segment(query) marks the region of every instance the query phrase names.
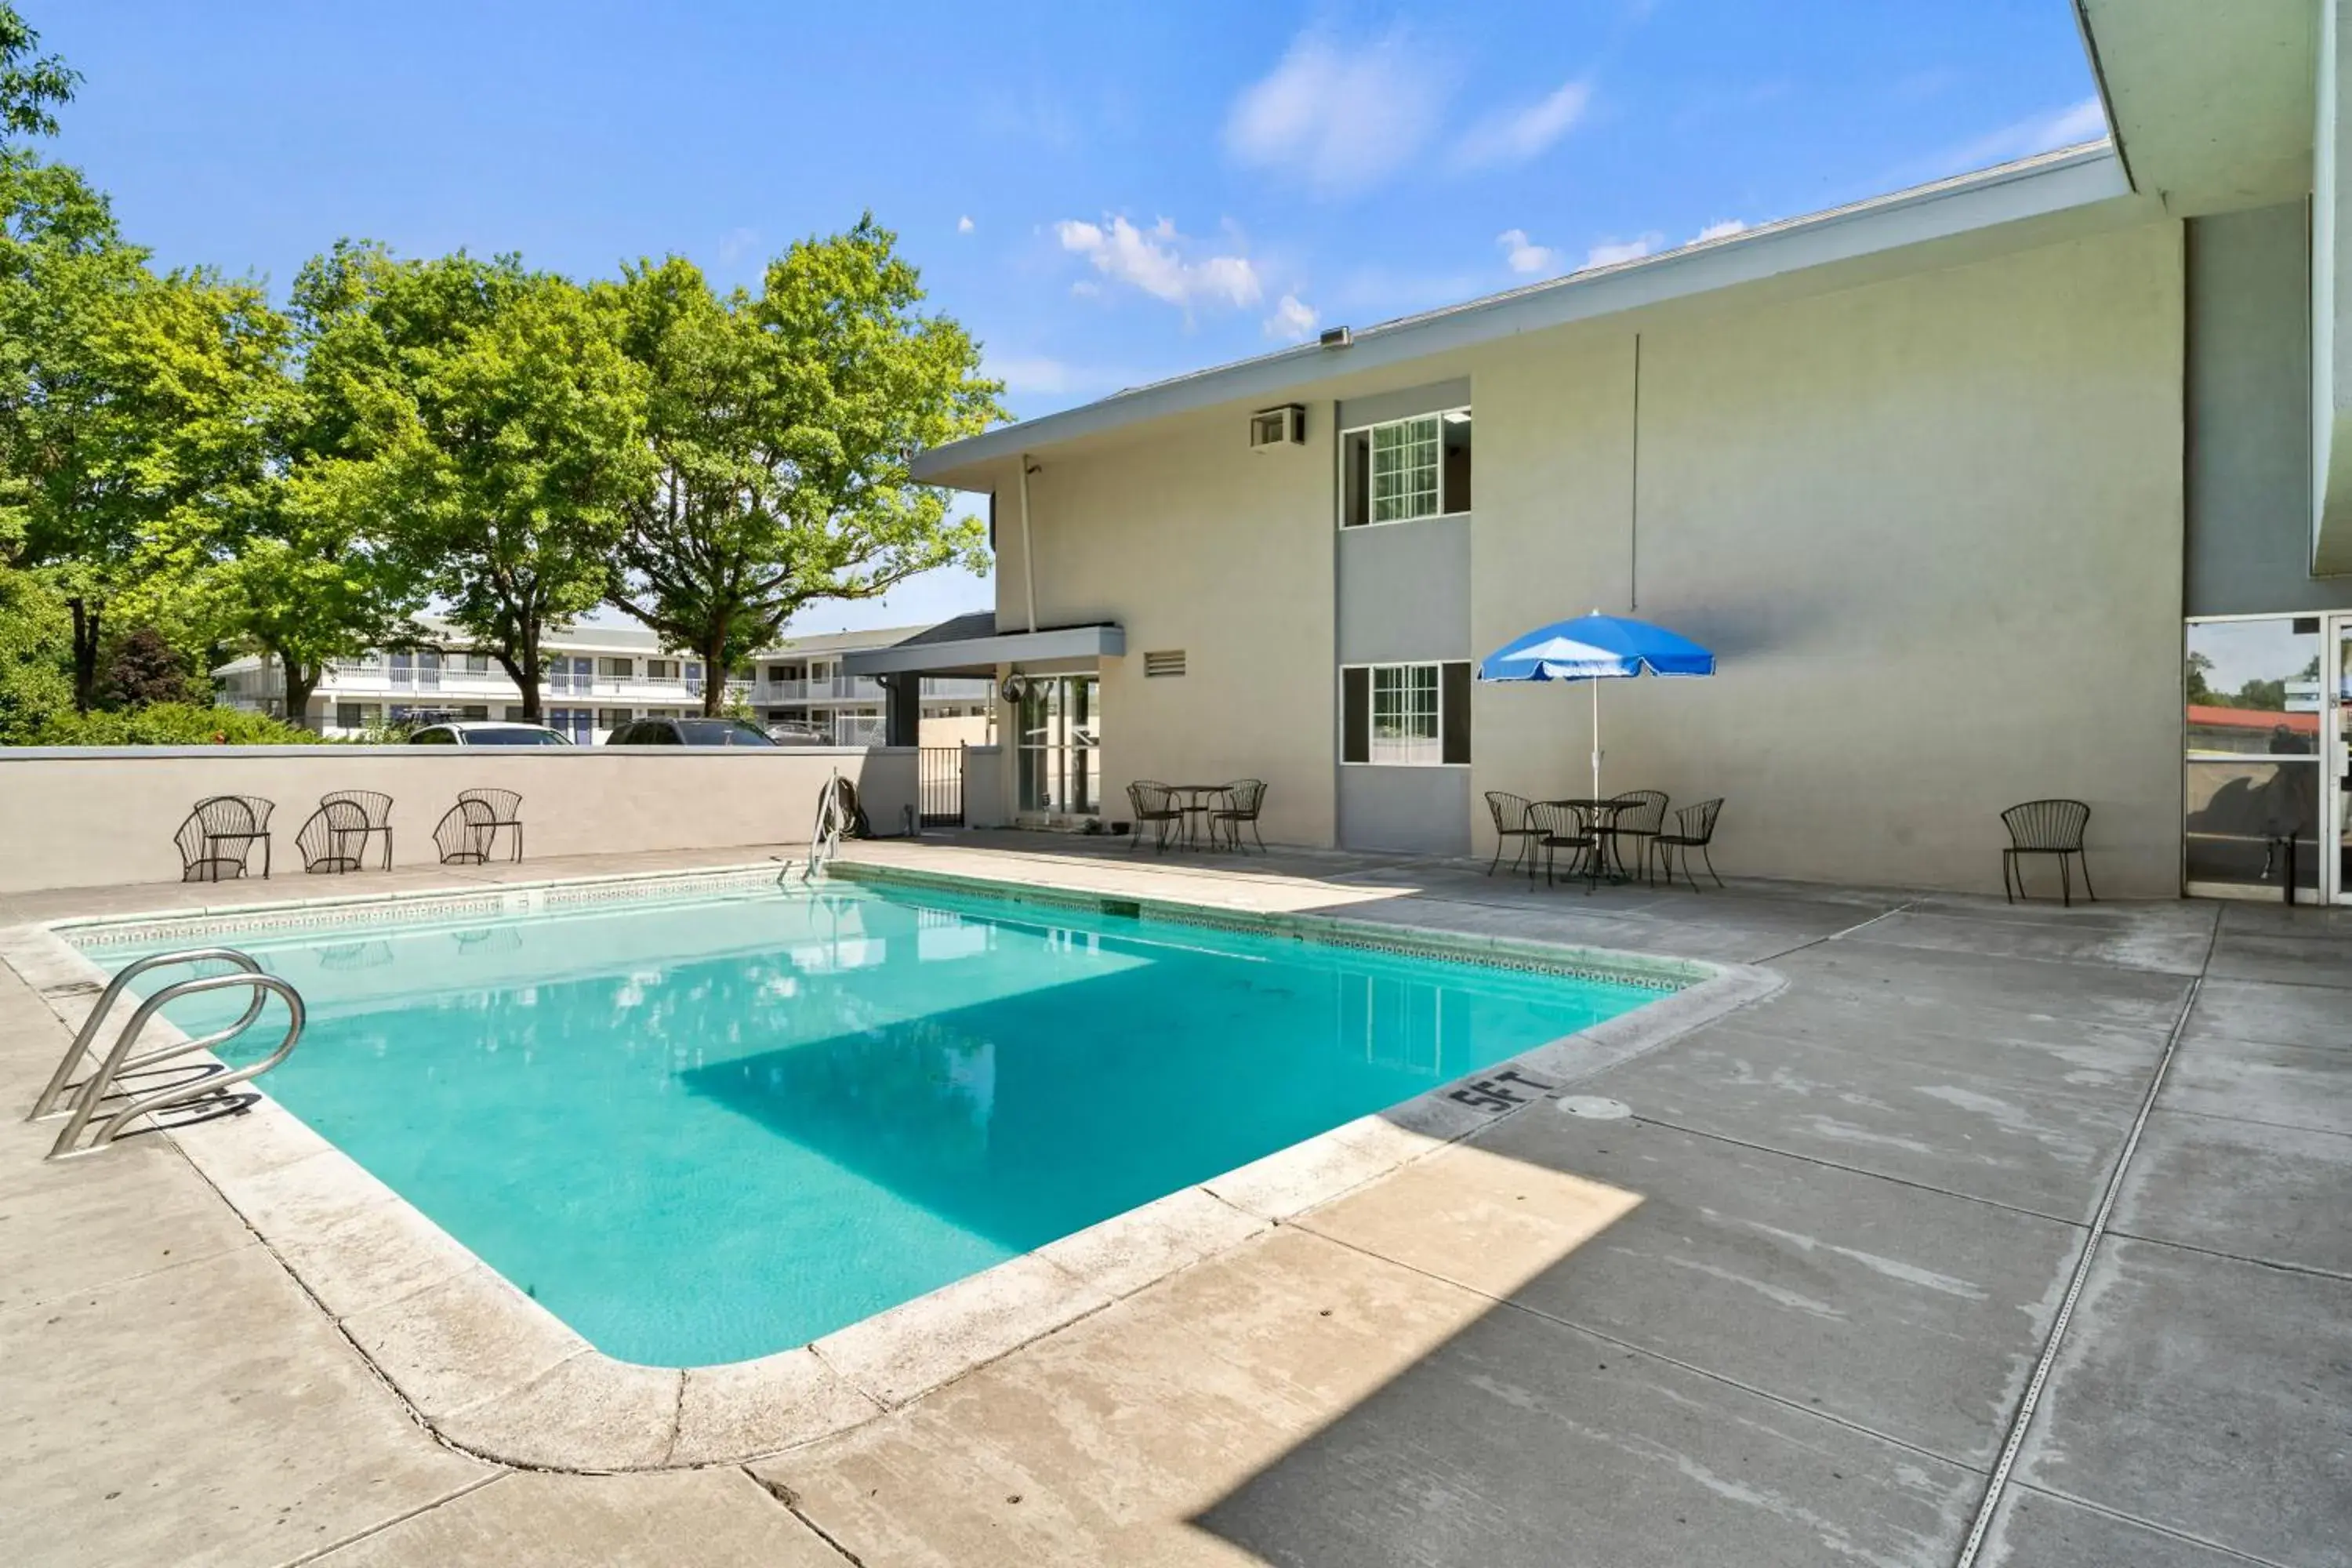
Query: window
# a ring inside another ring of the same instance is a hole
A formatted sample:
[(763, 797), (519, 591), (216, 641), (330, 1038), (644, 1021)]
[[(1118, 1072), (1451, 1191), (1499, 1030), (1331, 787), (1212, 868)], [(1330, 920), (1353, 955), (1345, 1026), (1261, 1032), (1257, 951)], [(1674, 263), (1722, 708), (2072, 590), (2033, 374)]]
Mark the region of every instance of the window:
[(632, 710), (627, 709), (599, 709), (597, 712), (597, 727), (610, 731), (620, 729), (627, 725), (633, 718)]
[(678, 661), (674, 658), (656, 658), (646, 660), (646, 679), (650, 680), (674, 680), (679, 678)]
[(633, 678), (635, 662), (632, 658), (625, 657), (604, 656), (598, 660), (602, 674), (608, 679), (625, 679)]
[(1417, 766), (1468, 764), (1471, 665), (1465, 661), (1346, 667), (1342, 670), (1342, 762), (1352, 763)]
[(527, 721), (524, 709), (520, 705), (510, 704), (504, 706), (503, 716), (507, 722), (523, 722)]
[(461, 656), (463, 672), (468, 675), (487, 675), (491, 671), (492, 658), (488, 653), (470, 652)]
[(1471, 507), (1471, 412), (1465, 407), (1375, 425), (1342, 434), (1343, 488), (1341, 526), (1351, 527), (1403, 521), (1467, 512)]
[(341, 730), (353, 731), (374, 727), (382, 722), (382, 705), (372, 703), (342, 702), (337, 704), (337, 727)]
[(488, 710), (487, 705), (465, 705), (458, 710), (458, 716), (462, 721), (487, 721), (488, 718)]

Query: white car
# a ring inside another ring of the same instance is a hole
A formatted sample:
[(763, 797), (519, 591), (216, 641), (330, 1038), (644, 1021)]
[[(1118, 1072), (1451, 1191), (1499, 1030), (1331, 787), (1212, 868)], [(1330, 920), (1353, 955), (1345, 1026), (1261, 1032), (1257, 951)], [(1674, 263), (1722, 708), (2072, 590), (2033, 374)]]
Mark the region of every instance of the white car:
[(478, 747), (502, 746), (567, 746), (572, 743), (565, 735), (547, 726), (524, 722), (466, 721), (430, 724), (415, 731), (406, 743)]

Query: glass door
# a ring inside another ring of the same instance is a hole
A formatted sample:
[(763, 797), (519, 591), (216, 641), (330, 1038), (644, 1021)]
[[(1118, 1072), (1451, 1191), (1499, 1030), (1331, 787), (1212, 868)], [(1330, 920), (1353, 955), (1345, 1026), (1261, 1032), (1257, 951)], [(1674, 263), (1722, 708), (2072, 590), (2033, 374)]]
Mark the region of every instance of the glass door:
[(1019, 709), (1018, 785), (1019, 811), (1065, 816), (1099, 815), (1100, 804), (1096, 752), (1099, 743), (1099, 679), (1095, 676), (1028, 676)]
[(2341, 704), (2323, 700), (2337, 650), (2326, 645), (2320, 616), (2264, 616), (2191, 621), (2187, 626), (2185, 678), (2185, 885), (2190, 894), (2283, 899), (2309, 902), (2334, 891), (2341, 827), (2332, 786), (2323, 825), (2323, 725)]
[(2325, 792), (2331, 803), (2333, 822), (2328, 842), (2334, 847), (2329, 869), (2333, 877), (2332, 894), (2336, 902), (2352, 904), (2352, 614), (2333, 616), (2326, 644), (2334, 659), (2327, 688), (2332, 714), (2330, 755), (2326, 767), (2334, 787)]

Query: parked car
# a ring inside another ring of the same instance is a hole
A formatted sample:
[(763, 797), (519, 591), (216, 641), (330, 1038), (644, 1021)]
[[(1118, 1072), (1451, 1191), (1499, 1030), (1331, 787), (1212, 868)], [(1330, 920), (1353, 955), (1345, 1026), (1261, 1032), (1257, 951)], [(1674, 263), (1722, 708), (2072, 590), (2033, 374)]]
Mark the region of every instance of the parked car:
[(612, 731), (605, 745), (649, 745), (700, 747), (773, 747), (778, 743), (764, 731), (748, 721), (721, 718), (692, 717), (688, 718), (652, 718), (638, 720)]
[(803, 745), (828, 746), (834, 743), (830, 731), (813, 723), (793, 721), (776, 721), (767, 725), (767, 734), (780, 745)]
[(572, 744), (567, 736), (544, 725), (510, 721), (466, 721), (436, 723), (418, 729), (409, 736), (407, 743), (478, 747), (499, 746), (554, 746)]

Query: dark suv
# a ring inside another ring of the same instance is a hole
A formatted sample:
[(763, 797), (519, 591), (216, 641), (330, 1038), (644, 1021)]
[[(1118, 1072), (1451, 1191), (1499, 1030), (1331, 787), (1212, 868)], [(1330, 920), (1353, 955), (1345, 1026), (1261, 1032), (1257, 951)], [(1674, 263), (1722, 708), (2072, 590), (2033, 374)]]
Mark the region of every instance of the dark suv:
[(687, 718), (652, 718), (636, 720), (612, 731), (604, 743), (608, 745), (714, 747), (774, 747), (777, 743), (757, 726), (741, 721), (721, 718), (694, 717)]

